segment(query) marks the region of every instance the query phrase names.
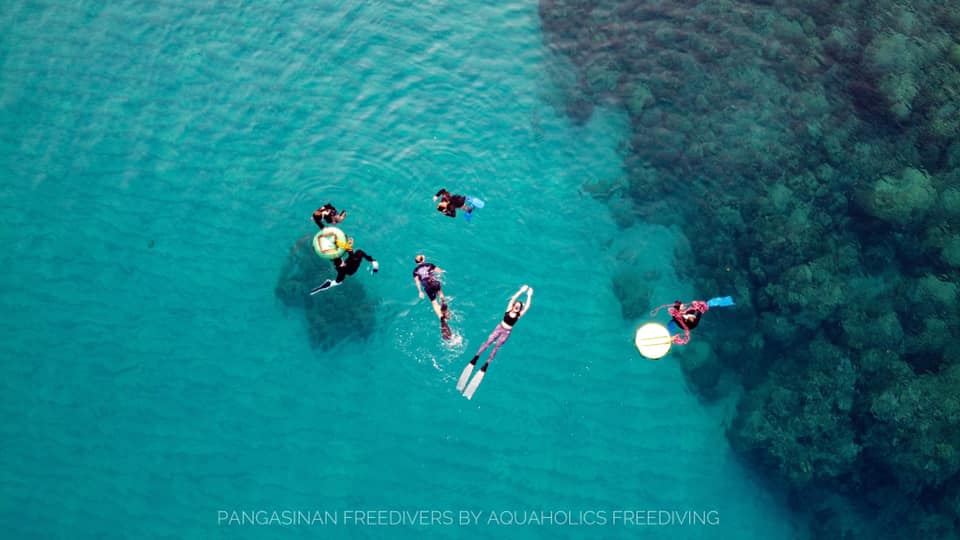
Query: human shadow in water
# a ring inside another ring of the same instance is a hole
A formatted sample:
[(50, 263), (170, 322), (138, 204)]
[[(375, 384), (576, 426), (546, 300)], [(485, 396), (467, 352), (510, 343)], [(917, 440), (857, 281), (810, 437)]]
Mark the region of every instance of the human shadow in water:
[(375, 331), (377, 301), (369, 296), (357, 278), (345, 280), (341, 286), (318, 295), (310, 296), (310, 291), (325, 280), (334, 278), (336, 274), (330, 261), (317, 256), (311, 245), (313, 235), (307, 235), (297, 241), (290, 251), (278, 278), (275, 290), (276, 297), (289, 308), (304, 308), (310, 340), (313, 347), (326, 350), (343, 341), (368, 338)]

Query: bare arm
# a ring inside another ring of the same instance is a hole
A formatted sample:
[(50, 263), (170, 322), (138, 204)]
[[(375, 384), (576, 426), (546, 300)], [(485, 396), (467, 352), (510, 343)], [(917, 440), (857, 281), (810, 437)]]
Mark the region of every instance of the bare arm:
[(518, 317), (523, 317), (532, 304), (533, 288), (528, 288), (526, 292), (527, 294), (526, 301), (522, 310)]
[(519, 296), (526, 290), (525, 284), (521, 289), (516, 292), (510, 299), (506, 308), (505, 311), (510, 311)]
[(414, 276), (416, 277), (413, 278), (418, 291), (419, 297), (422, 298), (424, 297), (424, 293), (422, 289), (421, 284), (419, 277)]

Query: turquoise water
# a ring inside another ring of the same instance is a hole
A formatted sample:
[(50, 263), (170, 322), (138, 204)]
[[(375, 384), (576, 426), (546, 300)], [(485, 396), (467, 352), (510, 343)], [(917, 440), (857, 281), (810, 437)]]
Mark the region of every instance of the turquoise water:
[[(536, 3), (470, 4), (381, 2), (86, 3), (13, 2), (0, 11), (0, 220), (0, 308), (0, 415), (0, 527), (12, 538), (505, 537), (564, 537), (786, 538), (798, 536), (801, 522), (730, 454), (723, 432), (729, 404), (705, 408), (686, 388), (675, 357), (658, 363), (641, 360), (630, 342), (638, 321), (624, 321), (609, 283), (616, 254), (625, 246), (644, 250), (649, 268), (664, 271), (654, 290), (667, 302), (691, 292), (668, 271), (677, 233), (653, 226), (619, 232), (604, 205), (582, 194), (581, 185), (619, 175), (627, 119), (619, 110), (598, 110), (587, 127), (574, 127), (554, 106), (559, 65), (543, 46)], [(381, 273), (351, 277), (379, 301), (375, 335), (324, 351), (311, 349), (302, 311), (281, 307), (273, 291), (291, 244), (315, 228), (309, 214), (328, 199), (350, 212), (344, 226), (381, 264)], [(422, 510), (482, 512), (481, 525), (355, 526), (228, 525), (219, 512)], [(508, 296), (525, 282), (536, 288), (533, 306), (502, 350), (472, 402), (453, 389), (459, 371), (496, 323)], [(409, 272), (419, 251), (444, 268), (460, 345), (442, 346), (429, 304), (418, 301)], [(487, 525), (489, 511), (605, 512), (605, 526)], [(625, 526), (612, 524), (614, 510), (716, 511), (720, 525)], [(471, 224), (437, 215), (430, 197), (440, 187), (479, 195), (488, 203)]]

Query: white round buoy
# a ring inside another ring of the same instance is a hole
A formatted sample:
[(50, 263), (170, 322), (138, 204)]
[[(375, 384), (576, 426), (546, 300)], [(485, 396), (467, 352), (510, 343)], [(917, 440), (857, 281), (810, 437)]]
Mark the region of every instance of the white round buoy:
[(670, 349), (672, 342), (672, 338), (667, 328), (661, 324), (652, 322), (643, 325), (637, 330), (635, 338), (635, 344), (641, 355), (647, 358), (655, 360), (660, 358), (667, 354)]

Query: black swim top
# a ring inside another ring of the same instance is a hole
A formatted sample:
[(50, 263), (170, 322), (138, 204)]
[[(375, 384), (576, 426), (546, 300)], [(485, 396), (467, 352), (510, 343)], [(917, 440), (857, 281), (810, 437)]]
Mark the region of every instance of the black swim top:
[(511, 310), (506, 312), (502, 322), (506, 325), (512, 328), (517, 321), (518, 321), (520, 317), (519, 313), (516, 314), (516, 316), (510, 317), (515, 313)]

